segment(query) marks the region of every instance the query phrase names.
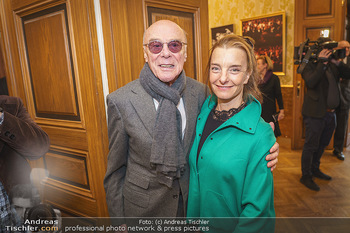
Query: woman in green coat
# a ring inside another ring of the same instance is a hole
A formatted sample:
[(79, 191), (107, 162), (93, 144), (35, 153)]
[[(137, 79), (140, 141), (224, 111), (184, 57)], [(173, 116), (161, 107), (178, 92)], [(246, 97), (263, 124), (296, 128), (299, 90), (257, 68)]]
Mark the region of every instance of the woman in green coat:
[(189, 158), (190, 168), (190, 182), (187, 214), (189, 218), (211, 218), (206, 224), (199, 226), (198, 230), (213, 232), (274, 232), (274, 218), (265, 217), (275, 217), (273, 198), (273, 177), (271, 171), (266, 166), (267, 162), (265, 158), (275, 141), (273, 130), (261, 117), (261, 106), (259, 102), (261, 95), (257, 87), (258, 75), (253, 46), (249, 39), (234, 35), (228, 35), (219, 40), (212, 48), (208, 66), (209, 85), (212, 93), (203, 105), (201, 112), (197, 119), (196, 136)]

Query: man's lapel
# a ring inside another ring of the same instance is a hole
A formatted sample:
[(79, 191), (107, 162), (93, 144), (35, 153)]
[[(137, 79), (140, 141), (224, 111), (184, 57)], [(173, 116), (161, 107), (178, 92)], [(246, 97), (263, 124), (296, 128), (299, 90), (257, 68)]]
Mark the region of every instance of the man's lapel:
[(188, 84), (190, 82), (187, 82), (187, 85), (184, 91), (183, 97), (184, 105), (185, 105), (186, 119), (187, 119), (185, 132), (184, 139), (184, 145), (185, 153), (189, 152), (191, 141), (192, 141), (192, 137), (195, 130), (196, 122), (198, 111), (198, 98), (195, 94), (192, 86)]
[(151, 137), (153, 137), (153, 130), (155, 125), (156, 119), (156, 112), (154, 103), (152, 97), (143, 89), (141, 85), (137, 85), (139, 86), (135, 86), (135, 88), (131, 90), (134, 94), (130, 99), (130, 101), (135, 109), (138, 115)]

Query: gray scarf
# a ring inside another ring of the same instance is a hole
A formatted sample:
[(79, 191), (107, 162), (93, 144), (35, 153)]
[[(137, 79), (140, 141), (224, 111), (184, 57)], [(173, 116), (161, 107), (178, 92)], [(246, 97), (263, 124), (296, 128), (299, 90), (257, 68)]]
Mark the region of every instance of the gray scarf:
[(153, 136), (150, 160), (151, 167), (156, 169), (159, 182), (168, 186), (168, 187), (172, 187), (173, 180), (180, 177), (184, 171), (186, 162), (182, 140), (181, 120), (181, 116), (176, 106), (177, 106), (179, 102), (186, 84), (186, 78), (184, 70), (170, 87), (157, 78), (150, 69), (148, 63), (145, 64), (140, 74), (140, 82), (146, 92), (159, 102)]

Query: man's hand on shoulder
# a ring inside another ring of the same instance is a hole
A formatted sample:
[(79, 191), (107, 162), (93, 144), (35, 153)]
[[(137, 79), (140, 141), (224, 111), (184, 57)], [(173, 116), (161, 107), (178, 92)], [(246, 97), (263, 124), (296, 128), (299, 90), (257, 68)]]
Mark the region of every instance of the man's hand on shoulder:
[[(278, 160), (279, 150), (279, 145), (276, 141), (275, 143), (271, 149), (268, 151), (272, 154), (270, 154), (266, 156), (266, 160), (269, 161), (267, 165), (271, 170), (272, 171), (276, 168)], [(273, 122), (271, 122), (269, 123), (273, 130), (275, 129), (275, 126)]]
[(272, 169), (270, 170), (272, 171), (276, 168), (278, 160), (278, 158), (277, 158), (279, 154), (279, 145), (276, 141), (275, 143), (271, 149), (268, 151), (272, 154), (270, 154), (266, 156), (266, 160), (269, 161), (267, 165), (267, 166)]

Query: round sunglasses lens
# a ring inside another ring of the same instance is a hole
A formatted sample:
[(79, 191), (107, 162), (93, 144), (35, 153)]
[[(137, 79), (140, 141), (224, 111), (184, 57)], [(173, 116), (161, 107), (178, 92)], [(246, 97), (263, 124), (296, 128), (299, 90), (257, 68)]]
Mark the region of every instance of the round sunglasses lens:
[(154, 41), (156, 42), (153, 42), (149, 43), (148, 47), (149, 47), (150, 52), (155, 53), (153, 54), (157, 54), (161, 52), (163, 47), (163, 44), (160, 42)]
[(173, 53), (177, 53), (181, 51), (182, 47), (182, 43), (178, 41), (172, 41), (168, 43), (168, 46), (169, 50)]

